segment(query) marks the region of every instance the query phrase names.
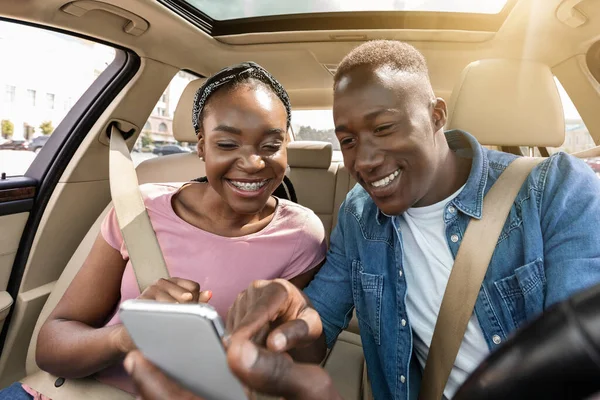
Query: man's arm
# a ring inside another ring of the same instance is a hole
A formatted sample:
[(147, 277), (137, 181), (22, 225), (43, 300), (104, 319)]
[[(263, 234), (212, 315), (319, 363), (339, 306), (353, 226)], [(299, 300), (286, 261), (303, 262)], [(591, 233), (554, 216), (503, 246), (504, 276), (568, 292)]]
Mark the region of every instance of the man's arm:
[(556, 172), (547, 174), (541, 201), (541, 227), (543, 236), (544, 256), (547, 290), (544, 307), (546, 308), (600, 281), (600, 180), (584, 162), (566, 154), (560, 154), (551, 158), (550, 168), (554, 168)]
[(330, 247), (325, 264), (317, 274), (304, 293), (285, 280), (265, 281), (258, 281), (240, 295), (228, 313), (227, 330), (235, 335), (253, 339), (259, 343), (265, 342), (270, 350), (280, 352), (294, 350), (290, 352), (297, 361), (317, 363), (322, 361), (326, 353), (327, 346), (331, 347), (342, 330), (347, 327), (352, 315), (353, 301), (352, 296), (350, 263), (346, 261), (345, 251), (343, 214), (340, 214), (339, 221), (331, 237)]
[(325, 342), (328, 348), (332, 347), (341, 331), (347, 328), (350, 322), (354, 305), (352, 292), (351, 261), (347, 259), (346, 252), (346, 216), (343, 211), (345, 206), (345, 202), (340, 206), (338, 222), (332, 233), (330, 241), (330, 248), (327, 254), (326, 262), (314, 279), (304, 291), (312, 306), (318, 313), (322, 322)]

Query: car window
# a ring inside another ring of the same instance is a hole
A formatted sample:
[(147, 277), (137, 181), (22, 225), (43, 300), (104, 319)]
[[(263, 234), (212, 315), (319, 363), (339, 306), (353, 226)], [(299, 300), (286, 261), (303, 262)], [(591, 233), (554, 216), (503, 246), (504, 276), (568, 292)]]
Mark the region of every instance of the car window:
[(183, 71), (179, 71), (172, 79), (169, 85), (159, 99), (151, 114), (145, 124), (140, 135), (137, 140), (132, 153), (132, 158), (136, 166), (143, 161), (147, 159), (159, 156), (154, 150), (162, 146), (165, 151), (169, 150), (174, 151), (180, 150), (172, 145), (176, 144), (191, 148), (196, 143), (181, 143), (177, 142), (173, 135), (173, 116), (180, 98), (185, 88), (189, 82), (199, 78), (191, 73)]
[(323, 141), (332, 143), (333, 151), (333, 161), (342, 161), (342, 156), (339, 142), (335, 134), (335, 129), (333, 119), (332, 110), (328, 109), (324, 110), (292, 110), (292, 127), (294, 140), (305, 141)]
[[(553, 148), (548, 148), (549, 153), (552, 154), (561, 151), (568, 153), (575, 153), (587, 150), (596, 147), (596, 145), (587, 128), (583, 120), (579, 114), (574, 104), (558, 79), (556, 77), (555, 80), (560, 96), (563, 108), (565, 121), (565, 140), (561, 147)], [(598, 177), (600, 177), (600, 157), (584, 159), (588, 165), (592, 168)]]
[[(30, 26), (0, 20), (0, 53), (2, 57), (0, 64), (0, 171), (10, 176), (19, 176), (25, 173), (39, 151), (43, 150), (44, 140), (34, 140), (41, 136), (49, 136), (60, 123), (75, 103), (115, 58), (115, 50), (111, 47), (68, 35)], [(21, 146), (11, 145), (11, 141), (19, 141)]]

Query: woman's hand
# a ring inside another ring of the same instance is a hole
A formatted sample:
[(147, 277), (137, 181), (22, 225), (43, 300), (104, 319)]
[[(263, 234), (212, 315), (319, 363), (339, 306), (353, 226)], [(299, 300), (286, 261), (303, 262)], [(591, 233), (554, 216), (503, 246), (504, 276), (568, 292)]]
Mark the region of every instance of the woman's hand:
[[(176, 278), (160, 279), (144, 290), (138, 299), (153, 300), (161, 302), (178, 303), (207, 303), (212, 296), (212, 291), (201, 291), (198, 283), (190, 280), (174, 277)], [(111, 334), (111, 340), (113, 347), (123, 354), (125, 354), (137, 348), (136, 347), (125, 327), (121, 324), (115, 326), (114, 330)]]
[(166, 279), (161, 278), (152, 285), (146, 288), (137, 299), (154, 300), (161, 302), (178, 303), (207, 303), (212, 296), (212, 291), (201, 291), (200, 285), (196, 282), (181, 278), (174, 277)]

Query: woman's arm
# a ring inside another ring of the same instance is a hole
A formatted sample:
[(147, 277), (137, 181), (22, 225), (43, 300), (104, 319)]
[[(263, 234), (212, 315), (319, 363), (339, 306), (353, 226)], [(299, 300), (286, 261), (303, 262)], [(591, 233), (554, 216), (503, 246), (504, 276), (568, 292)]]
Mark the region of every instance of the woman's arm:
[(103, 327), (119, 302), (121, 281), (126, 264), (119, 251), (110, 246), (100, 233), (80, 270), (51, 314), (40, 330), (37, 343), (36, 362), (40, 368), (55, 375), (67, 378), (77, 378), (87, 376), (99, 371), (121, 359), (127, 350), (128, 344), (123, 342), (122, 325)]

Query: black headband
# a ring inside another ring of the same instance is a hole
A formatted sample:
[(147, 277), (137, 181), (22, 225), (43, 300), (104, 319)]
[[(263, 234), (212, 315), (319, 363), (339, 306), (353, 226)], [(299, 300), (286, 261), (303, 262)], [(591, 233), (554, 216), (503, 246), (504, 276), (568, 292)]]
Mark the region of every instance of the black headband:
[(206, 81), (198, 90), (195, 95), (192, 113), (192, 122), (195, 133), (198, 135), (200, 128), (201, 122), (200, 118), (207, 101), (210, 96), (223, 86), (231, 82), (244, 77), (256, 79), (268, 85), (279, 98), (285, 106), (287, 115), (287, 129), (291, 124), (291, 110), (290, 101), (287, 93), (281, 84), (267, 71), (259, 65), (253, 62), (247, 62), (225, 68), (220, 71), (206, 80)]

